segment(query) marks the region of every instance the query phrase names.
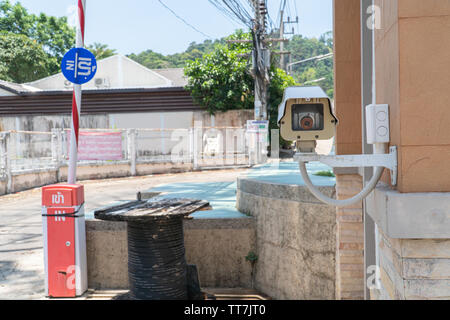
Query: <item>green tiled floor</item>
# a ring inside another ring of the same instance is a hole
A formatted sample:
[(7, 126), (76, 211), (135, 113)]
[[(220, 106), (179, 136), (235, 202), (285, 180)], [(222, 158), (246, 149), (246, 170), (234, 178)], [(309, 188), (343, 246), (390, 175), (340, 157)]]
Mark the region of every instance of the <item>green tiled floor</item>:
[[(236, 210), (236, 182), (212, 182), (208, 183), (185, 183), (164, 185), (150, 190), (167, 193), (164, 197), (169, 197), (173, 198), (177, 197), (200, 199), (209, 201), (213, 209), (210, 211), (203, 211), (192, 214), (193, 217), (199, 219), (206, 218), (210, 219), (239, 218), (245, 218), (245, 215)], [(242, 177), (268, 182), (286, 184), (303, 185), (303, 181), (300, 174), (297, 163), (291, 162), (282, 162), (277, 165), (272, 165), (268, 164), (252, 168)], [(307, 165), (313, 183), (318, 186), (333, 186), (335, 183), (335, 178), (331, 177), (322, 177), (313, 175), (314, 172), (331, 170), (330, 168), (319, 163), (312, 163)]]
[[(249, 218), (236, 210), (236, 182), (212, 182), (205, 183), (178, 183), (159, 186), (148, 191), (165, 193), (160, 197), (167, 198), (187, 198), (200, 199), (209, 201), (214, 210), (196, 212), (190, 216), (199, 219), (206, 219)], [(291, 162), (282, 162), (278, 164), (267, 164), (255, 167), (251, 169), (241, 176), (266, 182), (296, 185), (303, 185), (303, 181), (300, 174), (297, 163)], [(314, 173), (320, 171), (328, 171), (332, 169), (320, 163), (310, 163), (307, 166), (311, 179), (316, 186), (333, 186), (336, 178), (315, 176)], [(87, 219), (93, 218), (93, 211), (85, 215)]]

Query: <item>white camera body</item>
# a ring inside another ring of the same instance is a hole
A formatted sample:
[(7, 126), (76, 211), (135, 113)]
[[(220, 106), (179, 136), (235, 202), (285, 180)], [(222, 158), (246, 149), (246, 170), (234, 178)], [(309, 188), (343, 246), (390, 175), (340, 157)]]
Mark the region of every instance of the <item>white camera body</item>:
[(338, 121), (332, 111), (330, 99), (320, 87), (299, 87), (289, 87), (285, 89), (283, 100), (278, 109), (278, 124), (280, 128), (280, 133), (282, 138), (288, 141), (307, 141), (328, 140), (334, 137), (336, 128)]

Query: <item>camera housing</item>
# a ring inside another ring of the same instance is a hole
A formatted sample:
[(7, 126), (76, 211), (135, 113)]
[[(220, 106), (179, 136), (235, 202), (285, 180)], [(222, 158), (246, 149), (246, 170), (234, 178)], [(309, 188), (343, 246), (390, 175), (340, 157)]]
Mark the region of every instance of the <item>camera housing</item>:
[(278, 109), (278, 124), (280, 128), (280, 133), (282, 138), (288, 141), (305, 141), (328, 140), (334, 137), (336, 127), (338, 120), (334, 115), (332, 111), (330, 99), (320, 87), (289, 87), (285, 89), (283, 100)]

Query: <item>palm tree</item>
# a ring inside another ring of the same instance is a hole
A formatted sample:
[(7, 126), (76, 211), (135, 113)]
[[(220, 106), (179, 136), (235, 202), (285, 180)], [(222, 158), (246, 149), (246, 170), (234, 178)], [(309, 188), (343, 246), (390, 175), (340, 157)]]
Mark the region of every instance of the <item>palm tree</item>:
[(108, 48), (108, 45), (99, 43), (94, 43), (93, 45), (89, 45), (88, 48), (94, 55), (95, 56), (97, 60), (105, 59), (106, 58), (114, 55), (117, 53), (115, 49), (112, 49)]

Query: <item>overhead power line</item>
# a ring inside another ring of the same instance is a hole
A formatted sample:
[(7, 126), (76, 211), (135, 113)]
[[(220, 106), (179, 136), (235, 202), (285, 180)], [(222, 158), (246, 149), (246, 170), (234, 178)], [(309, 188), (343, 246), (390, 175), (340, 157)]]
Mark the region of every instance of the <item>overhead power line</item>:
[[(226, 40), (230, 43), (249, 43), (253, 44), (251, 73), (255, 80), (255, 119), (260, 120), (267, 120), (269, 115), (268, 110), (268, 87), (270, 83), (271, 51), (271, 43), (288, 41), (287, 39), (281, 38), (268, 37), (267, 30), (269, 26), (274, 30), (274, 23), (269, 14), (268, 5), (268, 0), (207, 0), (229, 18), (245, 25), (250, 29), (251, 39), (244, 39)], [(273, 53), (286, 54), (286, 52), (273, 52)]]
[(207, 0), (225, 15), (231, 19), (237, 22), (241, 23), (250, 28), (252, 28), (252, 20), (253, 20), (251, 12), (253, 10), (249, 10), (249, 3), (252, 2), (247, 0), (245, 4), (238, 0)]
[(160, 0), (157, 1), (168, 10), (177, 18), (185, 24), (191, 28), (195, 31), (199, 33), (208, 38), (212, 39), (212, 37), (206, 34), (195, 27), (189, 23), (181, 17), (164, 3)]

